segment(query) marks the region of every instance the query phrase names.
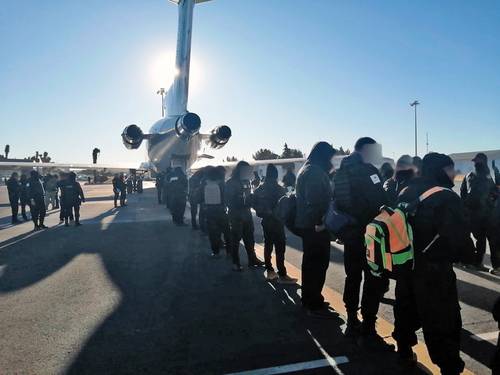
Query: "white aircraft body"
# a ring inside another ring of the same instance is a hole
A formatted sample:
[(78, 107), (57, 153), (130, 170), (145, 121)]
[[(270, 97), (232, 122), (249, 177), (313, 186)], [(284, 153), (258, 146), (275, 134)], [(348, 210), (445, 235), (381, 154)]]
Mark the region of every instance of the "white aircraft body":
[(219, 148), (224, 146), (232, 135), (229, 127), (225, 126), (216, 127), (208, 134), (200, 134), (201, 120), (197, 114), (187, 110), (188, 98), (193, 15), (195, 4), (210, 0), (170, 0), (178, 5), (178, 35), (175, 67), (176, 74), (173, 82), (166, 95), (164, 102), (166, 116), (155, 123), (152, 127), (149, 134), (144, 134), (140, 128), (135, 124), (127, 126), (122, 133), (123, 142), (126, 147), (132, 149), (138, 148), (143, 140), (146, 139), (149, 159), (156, 171), (163, 171), (170, 166), (180, 166), (186, 170), (197, 160), (202, 141), (206, 142), (213, 148)]

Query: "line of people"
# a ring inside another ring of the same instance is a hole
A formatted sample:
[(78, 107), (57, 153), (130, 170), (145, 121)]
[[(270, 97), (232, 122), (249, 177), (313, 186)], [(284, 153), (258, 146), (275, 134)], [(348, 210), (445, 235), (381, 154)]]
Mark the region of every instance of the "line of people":
[(28, 221), (26, 207), (29, 206), (31, 218), (33, 222), (35, 231), (48, 228), (44, 223), (46, 215), (50, 204), (53, 210), (60, 208), (60, 224), (64, 223), (68, 227), (70, 221), (74, 221), (76, 226), (81, 225), (80, 220), (80, 206), (85, 200), (84, 194), (74, 172), (66, 173), (61, 173), (58, 175), (47, 175), (43, 177), (36, 171), (31, 171), (29, 179), (24, 173), (19, 177), (17, 172), (13, 172), (7, 183), (8, 195), (12, 213), (11, 224), (19, 224), (19, 207), (21, 207), (21, 214), (24, 221)]
[[(498, 275), (500, 248), (500, 210), (498, 185), (500, 178), (493, 182), (484, 153), (474, 157), (475, 170), (466, 176), (461, 188), (461, 197), (452, 190), (456, 176), (453, 160), (445, 154), (431, 153), (421, 159), (403, 155), (392, 172), (385, 166), (381, 171), (376, 168), (381, 159), (381, 147), (373, 138), (363, 137), (356, 142), (353, 153), (343, 159), (338, 170), (333, 170), (332, 158), (337, 151), (327, 142), (319, 142), (313, 148), (297, 176), (293, 198), (279, 182), (276, 167), (271, 164), (267, 167), (266, 176), (252, 187), (252, 167), (244, 161), (239, 162), (226, 182), (224, 167), (207, 167), (195, 173), (188, 182), (183, 175), (181, 192), (170, 196), (170, 209), (176, 205), (182, 208), (178, 215), (183, 218), (186, 199), (191, 203), (192, 228), (208, 232), (213, 257), (218, 257), (223, 246), (232, 259), (234, 271), (242, 271), (238, 245), (242, 239), (247, 255), (249, 268), (266, 266), (266, 279), (289, 283), (297, 282), (287, 275), (284, 261), (286, 245), (284, 224), (301, 237), (303, 246), (301, 299), (308, 316), (319, 318), (337, 318), (336, 314), (325, 301), (322, 292), (330, 262), (331, 241), (335, 239), (344, 244), (344, 269), (346, 274), (343, 297), (347, 313), (346, 336), (353, 337), (360, 347), (373, 351), (395, 351), (396, 347), (387, 343), (376, 331), (377, 316), (381, 300), (389, 288), (389, 275), (372, 273), (367, 261), (366, 227), (379, 215), (382, 207), (414, 207), (407, 219), (412, 228), (413, 270), (393, 278), (396, 282), (394, 311), (395, 325), (393, 336), (397, 344), (397, 353), (404, 366), (414, 366), (415, 358), (412, 348), (417, 342), (416, 331), (421, 328), (432, 361), (446, 374), (460, 374), (465, 367), (460, 355), (460, 333), (462, 326), (454, 265), (483, 270), (484, 240), (489, 239), (493, 267), (490, 273)], [(251, 208), (263, 221), (265, 262), (260, 261), (255, 254), (254, 228)], [(333, 208), (346, 218), (341, 230), (333, 234), (324, 220)], [(159, 202), (169, 196), (174, 172), (170, 172), (157, 179)], [(288, 214), (293, 216), (292, 224), (279, 213), (281, 201), (288, 201)], [(273, 249), (276, 253), (277, 274), (270, 261)], [(296, 180), (288, 173), (287, 180)]]

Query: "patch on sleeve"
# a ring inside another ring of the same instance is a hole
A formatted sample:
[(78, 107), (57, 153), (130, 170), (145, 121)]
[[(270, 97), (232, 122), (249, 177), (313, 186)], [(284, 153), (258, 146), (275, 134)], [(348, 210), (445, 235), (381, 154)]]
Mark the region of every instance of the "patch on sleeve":
[(374, 174), (370, 176), (371, 180), (372, 180), (373, 184), (377, 184), (382, 182), (381, 181), (378, 175), (376, 174)]

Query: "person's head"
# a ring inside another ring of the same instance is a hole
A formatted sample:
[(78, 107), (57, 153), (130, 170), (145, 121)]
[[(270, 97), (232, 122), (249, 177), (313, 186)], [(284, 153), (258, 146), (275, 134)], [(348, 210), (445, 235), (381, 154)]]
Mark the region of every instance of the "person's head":
[(23, 173), (20, 177), (20, 181), (22, 181), (23, 182), (27, 180), (27, 176), (24, 174)]
[(218, 179), (218, 173), (217, 169), (213, 166), (207, 166), (204, 170), (204, 175), (207, 180), (213, 181), (217, 181)]
[(39, 173), (35, 170), (34, 170), (30, 172), (30, 177), (33, 179), (38, 179), (39, 177)]
[(423, 160), (418, 156), (414, 156), (412, 160), (416, 175), (419, 176), (422, 174)]
[(15, 180), (19, 179), (18, 178), (18, 174), (17, 172), (13, 172), (11, 175), (11, 178)]
[(218, 173), (218, 180), (219, 180), (223, 182), (225, 181), (226, 170), (225, 167), (221, 166), (217, 166), (216, 169)]
[(424, 158), (422, 162), (422, 177), (437, 182), (441, 186), (445, 187), (450, 188), (454, 186), (454, 181), (456, 173), (453, 160), (448, 156), (444, 154), (436, 153), (428, 153)]
[(414, 170), (415, 168), (412, 157), (409, 155), (404, 154), (397, 160), (396, 167), (396, 172), (400, 171), (409, 170)]
[(361, 155), (361, 157), (364, 163), (375, 165), (375, 164), (379, 164), (382, 160), (382, 149), (381, 145), (376, 142), (373, 138), (367, 137), (362, 137), (356, 141), (354, 148), (355, 152)]
[(295, 166), (291, 165), (287, 167), (287, 173), (293, 173), (295, 168), (293, 167)]
[(268, 164), (266, 170), (265, 181), (266, 183), (271, 182), (276, 182), (278, 178), (278, 170), (274, 164)]
[(327, 174), (333, 169), (332, 159), (336, 152), (336, 150), (327, 142), (322, 141), (315, 144), (312, 149), (307, 159), (309, 163), (318, 166), (323, 169)]
[(254, 178), (260, 178), (260, 177), (257, 171), (254, 171), (253, 174), (254, 174)]
[(70, 172), (68, 176), (69, 176), (69, 180), (73, 182), (76, 181), (76, 177), (77, 177), (75, 173), (74, 172)]
[(473, 159), (472, 160), (476, 169), (480, 169), (488, 166), (488, 159), (486, 154), (482, 153), (477, 153)]
[(383, 163), (380, 169), (380, 173), (385, 180), (392, 178), (394, 174), (394, 169), (390, 163), (388, 162), (384, 162), (386, 163)]
[(239, 161), (234, 169), (232, 174), (232, 178), (236, 178), (240, 180), (250, 180), (250, 179), (252, 175), (252, 169), (248, 162), (244, 161)]

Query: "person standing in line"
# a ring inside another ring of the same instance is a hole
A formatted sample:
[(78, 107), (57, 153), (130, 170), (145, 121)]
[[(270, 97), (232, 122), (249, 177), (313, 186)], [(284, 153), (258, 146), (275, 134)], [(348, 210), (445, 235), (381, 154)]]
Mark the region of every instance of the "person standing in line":
[(394, 176), (386, 181), (383, 186), (386, 192), (389, 203), (391, 207), (395, 207), (397, 203), (397, 199), (400, 193), (408, 186), (410, 182), (415, 176), (415, 168), (413, 164), (411, 156), (407, 155), (402, 155), (398, 160), (396, 164), (396, 168)]
[(286, 172), (282, 179), (283, 186), (289, 191), (294, 190), (295, 188), (296, 181), (296, 177), (294, 173), (293, 172), (293, 168), (289, 167)]
[[(272, 163), (267, 166), (264, 182), (255, 190), (254, 195), (253, 205), (257, 215), (262, 219), (261, 223), (264, 235), (264, 258), (266, 270), (266, 280), (271, 281), (277, 279), (279, 283), (288, 284), (295, 284), (298, 280), (288, 276), (285, 264), (286, 236), (283, 223), (276, 217), (275, 210), (280, 198), (287, 194), (287, 190), (278, 184), (278, 170)], [(278, 273), (274, 271), (271, 260), (273, 248), (275, 250)]]
[(171, 185), (170, 181), (173, 176), (173, 169), (169, 166), (166, 170), (165, 175), (163, 193), (163, 201), (166, 207), (170, 212), (171, 208), (171, 200), (170, 189)]
[(158, 204), (162, 204), (163, 192), (164, 180), (165, 176), (163, 172), (159, 172), (156, 176), (155, 182), (155, 186), (157, 191)]
[(393, 336), (397, 343), (399, 356), (402, 361), (411, 363), (415, 361), (412, 347), (418, 343), (416, 332), (421, 326), (424, 338), (432, 362), (440, 368), (442, 375), (458, 375), (464, 370), (464, 363), (460, 356), (460, 340), (462, 325), (455, 273), (452, 263), (473, 257), (473, 246), (462, 202), (457, 194), (453, 191), (455, 172), (453, 160), (445, 154), (430, 153), (423, 158), (422, 177), (411, 181), (408, 189), (403, 192), (399, 198), (399, 203), (407, 207), (417, 204), (416, 208), (410, 210), (409, 222), (413, 230), (414, 263), (413, 270), (407, 275), (399, 275), (396, 281), (394, 313), (395, 320)]
[[(382, 185), (381, 177), (378, 170), (375, 166), (382, 160), (381, 146), (373, 139), (369, 137), (362, 137), (356, 142), (353, 153), (342, 160), (340, 167), (335, 175), (335, 192), (334, 196), (338, 209), (354, 218), (355, 224), (351, 225), (349, 232), (344, 238), (344, 265), (346, 276), (343, 297), (347, 312), (347, 324), (345, 336), (359, 336), (358, 342), (362, 347), (375, 350), (381, 349), (392, 351), (394, 347), (385, 343), (384, 339), (377, 334), (376, 329), (377, 315), (381, 299), (388, 288), (389, 281), (386, 276), (376, 277), (370, 271), (366, 258), (366, 248), (364, 236), (366, 227), (379, 213), (381, 207), (389, 203)], [(361, 285), (364, 277), (361, 304), (362, 324), (358, 318), (359, 300)]]
[(17, 224), (21, 222), (18, 219), (19, 202), (20, 196), (20, 185), (18, 180), (18, 176), (17, 172), (13, 172), (10, 178), (8, 179), (6, 184), (7, 186), (9, 201), (11, 208), (11, 216), (12, 214), (11, 223), (13, 224)]
[(116, 208), (119, 206), (117, 205), (120, 194), (120, 188), (119, 190), (120, 182), (120, 176), (117, 174), (115, 174), (113, 180), (112, 178), (112, 183), (114, 198), (114, 207)]
[(254, 175), (252, 180), (251, 183), (252, 189), (253, 191), (260, 185), (261, 181), (261, 179), (257, 171), (254, 171), (253, 174)]
[(188, 199), (190, 204), (191, 222), (192, 229), (195, 230), (200, 229), (197, 222), (198, 212), (201, 211), (201, 200), (202, 190), (201, 181), (204, 175), (205, 169), (200, 169), (193, 174), (189, 179)]
[(386, 162), (384, 162), (380, 168), (379, 173), (381, 177), (382, 181), (382, 185), (388, 180), (394, 177), (394, 169), (390, 163)]
[(75, 226), (80, 226), (80, 206), (82, 202), (85, 202), (84, 194), (80, 184), (76, 180), (76, 175), (74, 172), (70, 172), (67, 179), (61, 186), (61, 204), (63, 208), (65, 217), (64, 215), (65, 226), (69, 226), (69, 213), (74, 210)]
[(171, 197), (171, 211), (172, 217), (174, 224), (178, 226), (182, 226), (186, 225), (184, 221), (184, 217), (187, 200), (188, 181), (186, 176), (180, 167), (176, 167), (170, 180), (170, 187), (169, 194)]
[(24, 221), (28, 221), (28, 218), (26, 212), (26, 207), (29, 203), (27, 193), (27, 184), (28, 180), (25, 174), (22, 174), (20, 178), (20, 201), (21, 213)]
[(55, 177), (55, 176), (48, 174), (46, 180), (45, 184), (46, 196), (46, 210), (48, 210), (49, 204), (52, 206), (52, 209), (55, 209), (56, 204), (57, 186), (57, 181)]
[(30, 206), (30, 210), (32, 218), (34, 225), (34, 231), (48, 228), (44, 224), (44, 219), (46, 214), (45, 203), (45, 191), (41, 180), (39, 175), (37, 171), (30, 171), (30, 177), (27, 183), (27, 194)]
[(251, 190), (250, 179), (252, 175), (252, 170), (249, 164), (244, 161), (239, 161), (232, 173), (231, 178), (226, 182), (225, 189), (225, 200), (228, 206), (228, 214), (231, 232), (231, 243), (233, 262), (233, 271), (243, 271), (240, 262), (239, 249), (240, 241), (243, 240), (247, 254), (249, 267), (260, 267), (265, 263), (258, 259), (255, 253), (254, 225), (251, 210)]
[(143, 192), (143, 177), (141, 176), (140, 175), (137, 179), (137, 192), (140, 194), (144, 193)]
[[(474, 163), (474, 171), (470, 172), (463, 180), (460, 190), (461, 197), (469, 216), (472, 233), (476, 241), (476, 257), (472, 264), (466, 266), (481, 271), (488, 271), (483, 263), (487, 239), (492, 249), (495, 245), (494, 243), (495, 229), (493, 226), (493, 218), (495, 205), (498, 197), (498, 193), (495, 183), (492, 178), (488, 166), (488, 161), (487, 156), (483, 153), (478, 153), (472, 160)], [(500, 267), (492, 250), (492, 265), (494, 269)]]
[(334, 317), (324, 300), (322, 293), (330, 260), (330, 235), (324, 225), (324, 218), (332, 198), (332, 190), (329, 178), (329, 173), (333, 168), (332, 159), (336, 151), (328, 142), (318, 142), (313, 147), (306, 161), (298, 173), (296, 188), (296, 214), (295, 225), (302, 233), (303, 254), (302, 263), (302, 293), (301, 297), (302, 305), (310, 316), (320, 318), (330, 318)]
[(127, 194), (127, 189), (128, 191), (127, 185), (125, 179), (125, 175), (122, 173), (119, 178), (118, 183), (118, 189), (120, 192), (120, 207), (124, 207), (127, 206), (126, 202)]

